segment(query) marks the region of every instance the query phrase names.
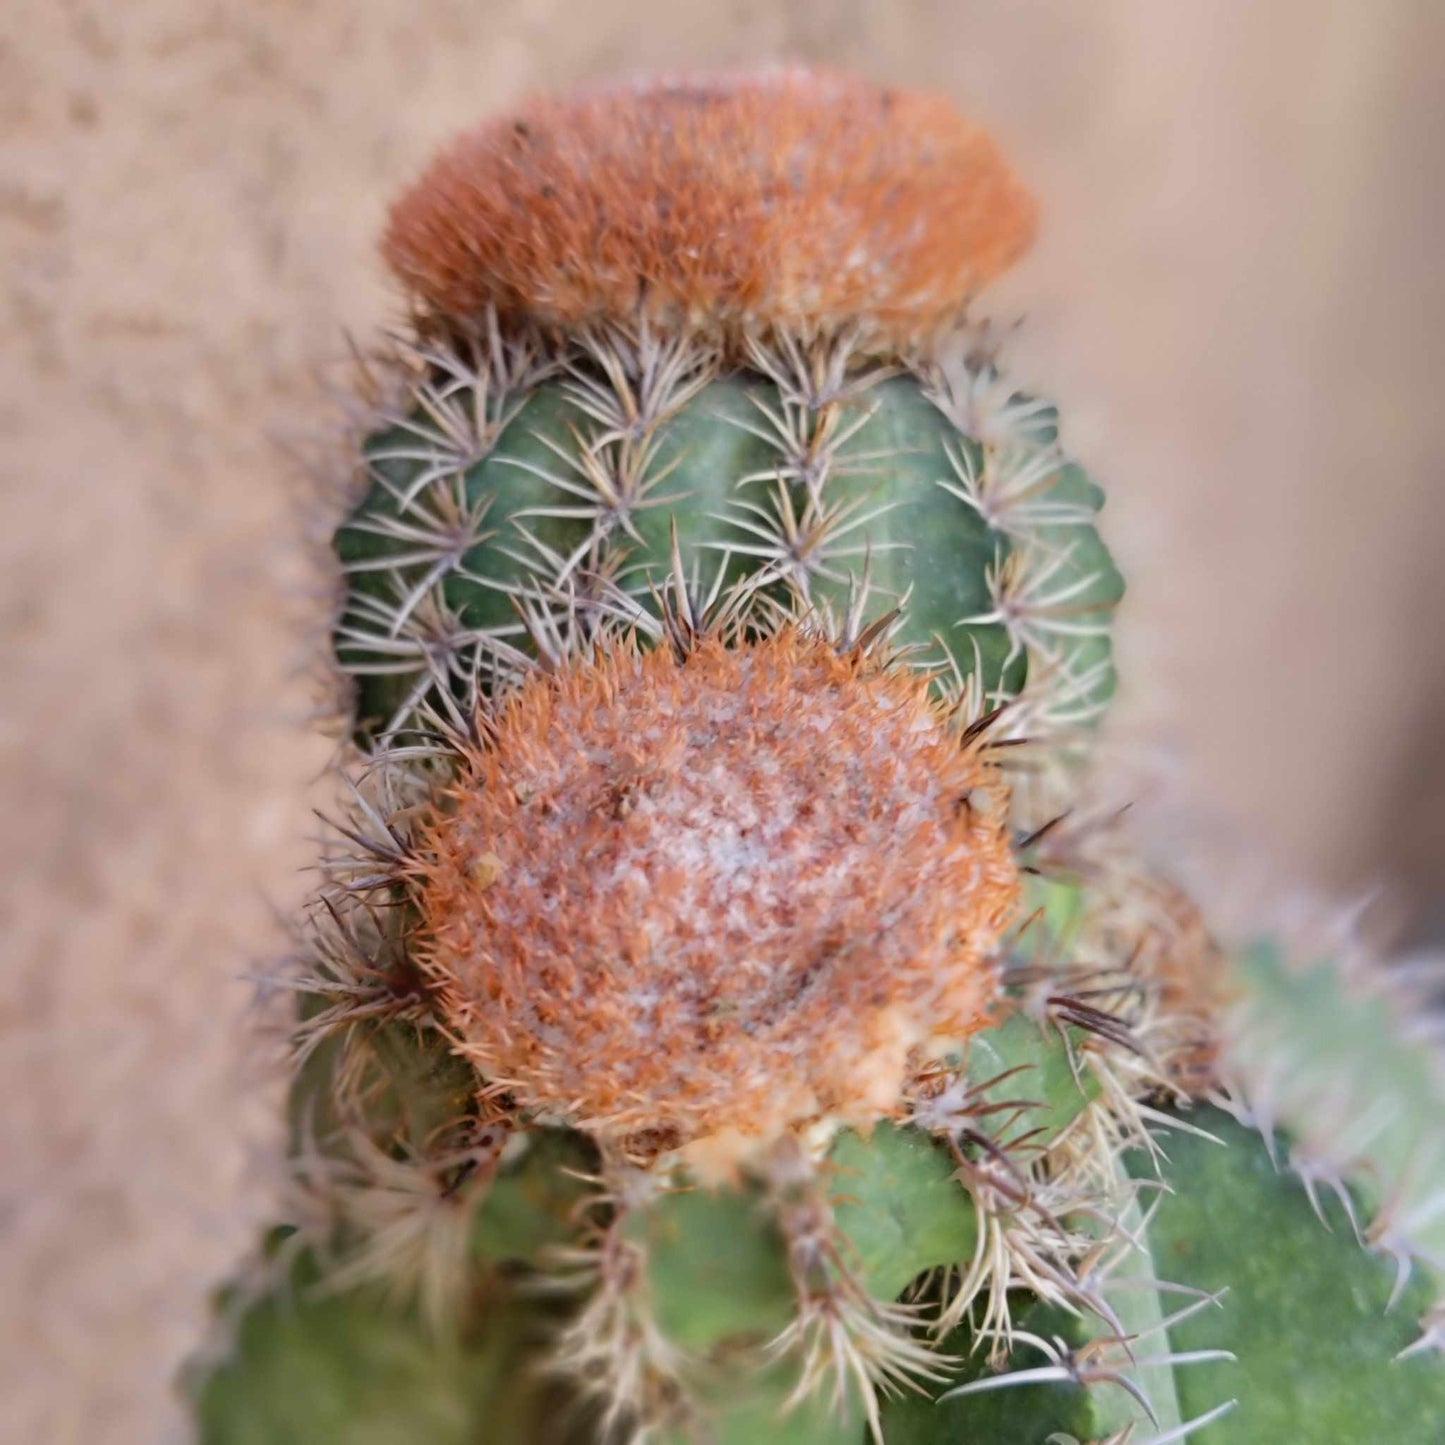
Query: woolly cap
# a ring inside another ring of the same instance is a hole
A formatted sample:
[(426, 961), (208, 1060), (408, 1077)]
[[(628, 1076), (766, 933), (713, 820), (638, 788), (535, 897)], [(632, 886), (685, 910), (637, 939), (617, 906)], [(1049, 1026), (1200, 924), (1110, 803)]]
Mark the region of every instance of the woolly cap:
[(1018, 871), (1008, 845), (1003, 788), (977, 742), (959, 735), (918, 674), (837, 652), (828, 642), (788, 632), (742, 647), (707, 639), (682, 662), (666, 647), (643, 653), (626, 643), (561, 673), (535, 673), (506, 704), (423, 842), (422, 951), (452, 1028), (482, 1072), (527, 1106), (613, 1137), (650, 1135), (666, 1147), (733, 1137), (738, 1151), (820, 1118), (866, 1126), (899, 1107), (915, 1048), (956, 1041), (986, 1022), (999, 985), (992, 953), (1017, 901)]
[(850, 326), (902, 339), (956, 322), (971, 295), (1025, 251), (1035, 231), (1035, 205), (989, 135), (939, 96), (891, 89), (834, 73), (788, 68), (766, 72), (648, 83), (556, 99), (536, 98), (453, 142), (393, 207), (382, 250), (402, 285), (435, 317), (462, 321), (491, 309), (566, 328), (642, 317), (664, 326), (723, 333)]

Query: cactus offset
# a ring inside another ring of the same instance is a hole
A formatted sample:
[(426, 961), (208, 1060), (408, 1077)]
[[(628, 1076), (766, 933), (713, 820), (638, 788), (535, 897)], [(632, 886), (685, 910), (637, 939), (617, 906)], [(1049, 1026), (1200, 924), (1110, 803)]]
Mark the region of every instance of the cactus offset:
[(384, 249), (414, 308), (410, 334), (387, 355), (336, 550), (344, 585), (330, 644), (346, 688), (349, 805), (301, 936), (290, 1178), (283, 1225), (221, 1308), (229, 1329), (196, 1387), (203, 1439), (221, 1445), (347, 1440), (820, 1445), (1077, 1442), (1435, 1442), (1445, 1413), (1445, 1082), (1358, 970), (1291, 968), (1268, 949), (1226, 950), (1178, 888), (1131, 859), (1115, 828), (1076, 822), (1081, 758), (1114, 686), (1108, 627), (1122, 585), (1094, 527), (1102, 495), (1060, 449), (1054, 410), (1008, 387), (966, 304), (1031, 238), (1034, 208), (990, 140), (937, 100), (789, 69), (537, 102), (456, 144), (395, 208)]

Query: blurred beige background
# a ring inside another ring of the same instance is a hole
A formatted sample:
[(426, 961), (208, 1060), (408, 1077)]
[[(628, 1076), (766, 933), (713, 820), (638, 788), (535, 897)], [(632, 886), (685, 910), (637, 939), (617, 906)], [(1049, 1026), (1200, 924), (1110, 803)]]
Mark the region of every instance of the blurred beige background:
[(336, 360), (343, 326), (366, 335), (389, 311), (372, 245), (389, 195), (448, 132), (525, 90), (625, 71), (796, 55), (945, 89), (1000, 130), (1046, 203), (1043, 243), (994, 301), (1030, 318), (1013, 354), (1017, 374), (1063, 400), (1068, 441), (1112, 488), (1107, 529), (1132, 580), (1123, 641), (1122, 736), (1171, 746), (1201, 810), (1235, 825), (1292, 871), (1338, 890), (1385, 882), (1402, 926), (1425, 919), (1442, 872), (1445, 574), (1445, 309), (1442, 286), (1445, 7), (1432, 0), (1093, 0), (1089, 3), (565, 0), (249, 0), (10, 0), (0, 20), (0, 408), (4, 1002), (0, 1020), (0, 1436), (27, 1443), (183, 1440), (170, 1377), (201, 1329), (205, 1291), (245, 1246), (267, 1188), (267, 1056), (247, 1031), (244, 972), (279, 944), (272, 911), (295, 904), (325, 744), (308, 734), (292, 617), (305, 579), (289, 512), (294, 483), (277, 441), (316, 425), (315, 375)]

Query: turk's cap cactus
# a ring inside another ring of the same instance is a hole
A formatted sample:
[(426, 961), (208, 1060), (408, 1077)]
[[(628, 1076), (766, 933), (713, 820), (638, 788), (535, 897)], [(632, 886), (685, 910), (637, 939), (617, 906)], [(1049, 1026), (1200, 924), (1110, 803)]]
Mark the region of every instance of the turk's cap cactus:
[(1053, 408), (1008, 386), (994, 360), (994, 338), (961, 324), (977, 291), (1029, 245), (1035, 207), (992, 139), (945, 101), (825, 73), (783, 69), (693, 82), (665, 80), (527, 103), (454, 143), (395, 205), (384, 249), (411, 312), (407, 333), (370, 374), (375, 399), (351, 454), (350, 512), (334, 538), (346, 579), (332, 638), (337, 663), (354, 685), (350, 722), (373, 740), (409, 726), (437, 690), (490, 685), (559, 630), (587, 625), (618, 588), (643, 609), (677, 553), (689, 578), (756, 579), (795, 612), (848, 609), (865, 577), (874, 601), (899, 608), (898, 640), (1009, 708), (1004, 729), (1062, 740), (1100, 717), (1114, 689), (1109, 624), (1123, 584), (1093, 525), (1103, 494), (1061, 448)]
[(1114, 681), (1108, 627), (1122, 586), (1094, 526), (1102, 494), (1061, 451), (1054, 409), (1012, 389), (963, 312), (979, 287), (1027, 246), (1034, 208), (991, 140), (942, 102), (828, 74), (783, 70), (700, 81), (665, 81), (530, 103), (456, 143), (395, 207), (384, 247), (414, 313), (385, 398), (369, 416), (335, 547), (346, 595), (327, 642), (357, 689), (346, 727), (348, 803), (301, 934), (289, 1190), (260, 1272), (226, 1301), (235, 1334), (199, 1394), (204, 1433), (216, 1445), (391, 1441), (831, 1445), (1058, 1444), (1344, 1445), (1388, 1433), (1402, 1445), (1437, 1445), (1445, 1398), (1440, 1360), (1445, 1089), (1431, 1059), (1333, 962), (1311, 971), (1218, 940), (1193, 902), (1086, 805), (1084, 762)]

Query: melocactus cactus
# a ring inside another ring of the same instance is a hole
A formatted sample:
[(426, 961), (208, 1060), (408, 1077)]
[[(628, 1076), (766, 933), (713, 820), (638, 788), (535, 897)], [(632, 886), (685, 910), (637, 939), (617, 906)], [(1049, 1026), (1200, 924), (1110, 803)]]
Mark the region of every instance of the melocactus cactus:
[(223, 1306), (229, 1329), (198, 1390), (203, 1436), (213, 1442), (419, 1441), (936, 1442), (1438, 1442), (1445, 1408), (1438, 1273), (1445, 1250), (1445, 1085), (1430, 1053), (1407, 1045), (1375, 976), (1334, 962), (1300, 969), (1270, 948), (1225, 949), (1178, 886), (1130, 857), (1116, 820), (1091, 821), (1081, 760), (1113, 684), (1107, 627), (1121, 584), (1093, 528), (1101, 494), (1060, 451), (1053, 409), (1009, 388), (965, 306), (1030, 239), (1034, 208), (991, 142), (940, 100), (789, 70), (536, 102), (455, 145), (395, 208), (384, 249), (414, 312), (379, 384), (336, 549), (345, 583), (331, 648), (346, 678), (349, 806), (298, 947), (290, 1183), (282, 1226)]
[(335, 640), (341, 666), (359, 680), (359, 725), (385, 737), (406, 726), (429, 692), (509, 670), (516, 646), (536, 651), (527, 614), (583, 620), (609, 584), (644, 602), (677, 553), (686, 574), (764, 582), (789, 606), (844, 608), (865, 570), (876, 598), (903, 602), (898, 640), (919, 645), (991, 696), (1016, 695), (1032, 667), (1032, 707), (1070, 725), (1097, 716), (1113, 689), (1106, 624), (1122, 585), (1091, 524), (1102, 494), (1059, 453), (1052, 409), (1003, 389), (978, 340), (958, 330), (969, 298), (1031, 239), (1034, 207), (989, 139), (940, 100), (880, 90), (846, 78), (786, 71), (719, 82), (646, 87), (533, 105), (492, 123), (446, 152), (394, 209), (384, 249), (416, 312), (411, 334), (366, 444), (365, 496), (336, 539), (351, 582)]

